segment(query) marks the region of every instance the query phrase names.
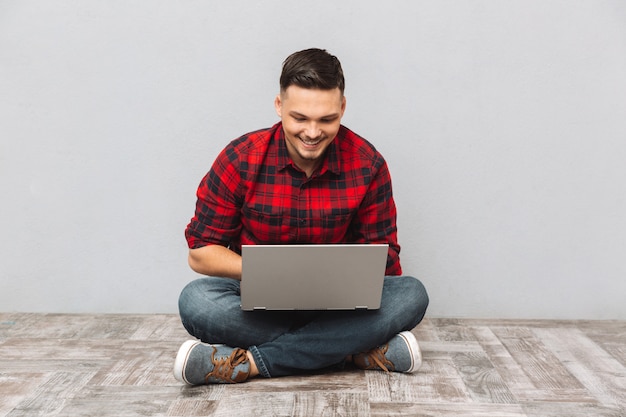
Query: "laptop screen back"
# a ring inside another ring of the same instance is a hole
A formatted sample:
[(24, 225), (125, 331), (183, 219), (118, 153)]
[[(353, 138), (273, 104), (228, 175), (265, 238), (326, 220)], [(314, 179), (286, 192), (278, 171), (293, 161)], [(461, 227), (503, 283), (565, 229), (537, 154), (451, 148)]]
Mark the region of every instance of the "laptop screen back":
[(379, 309), (380, 304), (388, 251), (388, 244), (343, 244), (339, 245), (242, 245), (242, 259), (241, 306), (243, 310), (332, 310)]

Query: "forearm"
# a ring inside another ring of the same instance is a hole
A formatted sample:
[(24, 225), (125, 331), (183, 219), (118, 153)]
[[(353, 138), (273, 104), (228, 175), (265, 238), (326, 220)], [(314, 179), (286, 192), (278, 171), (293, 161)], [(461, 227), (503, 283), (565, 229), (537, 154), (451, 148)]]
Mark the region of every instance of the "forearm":
[(195, 249), (190, 249), (188, 259), (190, 267), (196, 272), (204, 275), (237, 279), (241, 280), (242, 265), (241, 256), (227, 248), (220, 245), (210, 245)]

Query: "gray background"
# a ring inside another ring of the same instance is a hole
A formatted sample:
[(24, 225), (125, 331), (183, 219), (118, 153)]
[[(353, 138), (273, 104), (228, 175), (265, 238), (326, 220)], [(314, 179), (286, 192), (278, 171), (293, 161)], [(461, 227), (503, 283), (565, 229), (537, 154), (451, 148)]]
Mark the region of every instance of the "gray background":
[(196, 275), (187, 267), (183, 230), (193, 213), (196, 186), (226, 143), (240, 134), (276, 123), (273, 105), (282, 60), (291, 52), (313, 46), (326, 48), (342, 60), (347, 79), (347, 112), (343, 123), (373, 142), (389, 161), (399, 213), (399, 234), (404, 272), (421, 277), (431, 294), (429, 315), (462, 317), (626, 319), (626, 1), (378, 1), (366, 0), (297, 2), (271, 1), (58, 0), (0, 0), (0, 311), (67, 312), (175, 312), (179, 289)]

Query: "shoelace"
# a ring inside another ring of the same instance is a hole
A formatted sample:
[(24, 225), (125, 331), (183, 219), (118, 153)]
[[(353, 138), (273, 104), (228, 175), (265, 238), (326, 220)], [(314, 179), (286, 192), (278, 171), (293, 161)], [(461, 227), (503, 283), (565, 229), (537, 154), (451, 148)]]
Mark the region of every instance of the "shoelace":
[(381, 347), (376, 348), (363, 355), (367, 358), (369, 364), (366, 369), (373, 369), (377, 366), (382, 370), (389, 372), (393, 371), (395, 368), (394, 364), (388, 359), (385, 355), (388, 349), (388, 344)]
[(205, 381), (209, 382), (209, 378), (214, 378), (230, 383), (236, 383), (243, 382), (248, 378), (249, 372), (239, 371), (233, 379), (233, 369), (239, 365), (248, 361), (247, 355), (245, 350), (238, 348), (234, 349), (229, 357), (222, 357), (218, 359), (214, 358), (218, 348), (213, 347), (212, 358), (211, 358), (214, 365), (214, 369), (205, 376)]

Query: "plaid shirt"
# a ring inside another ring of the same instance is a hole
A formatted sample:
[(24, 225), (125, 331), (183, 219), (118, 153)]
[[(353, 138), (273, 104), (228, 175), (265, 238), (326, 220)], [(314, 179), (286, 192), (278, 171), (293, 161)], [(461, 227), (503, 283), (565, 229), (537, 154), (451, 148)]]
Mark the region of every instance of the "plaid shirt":
[(386, 162), (370, 143), (343, 126), (328, 148), (320, 168), (309, 178), (293, 164), (286, 147), (282, 124), (278, 123), (271, 128), (250, 133), (231, 142), (218, 156), (211, 169), (201, 182), (198, 189), (195, 215), (187, 227), (185, 234), (190, 249), (213, 244), (223, 245), (240, 254), (242, 244), (288, 244), (389, 243), (389, 250), (386, 275), (401, 275), (402, 271), (398, 255), (400, 248), (397, 242), (396, 208), (392, 195), (391, 179)]

